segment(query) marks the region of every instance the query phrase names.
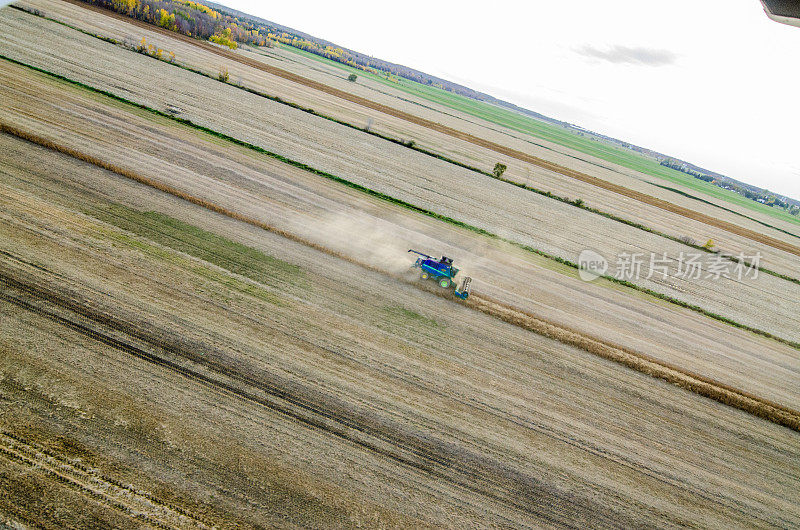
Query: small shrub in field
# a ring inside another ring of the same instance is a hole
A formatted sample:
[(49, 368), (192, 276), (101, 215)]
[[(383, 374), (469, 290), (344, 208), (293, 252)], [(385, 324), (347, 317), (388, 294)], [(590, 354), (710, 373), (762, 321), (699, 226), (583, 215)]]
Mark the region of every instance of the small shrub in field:
[(357, 75), (353, 73), (351, 73), (348, 77), (348, 81), (355, 82), (357, 79)]
[(577, 206), (583, 206), (584, 201), (582, 199), (578, 198), (576, 200), (575, 198), (574, 204)]
[(709, 239), (702, 247), (708, 250), (711, 250), (714, 246), (715, 245), (712, 239)]
[(698, 245), (697, 244), (696, 240), (688, 236), (681, 236), (677, 239), (681, 242), (688, 245), (694, 246)]
[(493, 172), (494, 176), (500, 178), (504, 172), (507, 168), (508, 167), (504, 164), (498, 162), (494, 167)]
[(218, 80), (227, 83), (229, 80), (229, 73), (227, 68), (225, 67), (221, 67), (219, 71), (218, 78)]

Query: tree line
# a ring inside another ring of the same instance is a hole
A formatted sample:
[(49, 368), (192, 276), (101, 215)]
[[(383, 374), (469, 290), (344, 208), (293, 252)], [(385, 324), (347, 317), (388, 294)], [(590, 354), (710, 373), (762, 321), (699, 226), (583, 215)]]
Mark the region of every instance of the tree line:
[(260, 46), (270, 45), (268, 39), (252, 21), (245, 20), (220, 12), (200, 3), (189, 0), (83, 0), (84, 2), (102, 7), (175, 32), (213, 42), (233, 48), (237, 47), (239, 42)]
[(190, 0), (82, 0), (87, 3), (99, 6), (183, 34), (234, 48), (243, 43), (258, 46), (271, 46), (273, 42), (279, 42), (394, 81), (400, 77), (479, 100), (488, 100), (488, 96), (464, 86), (420, 72), (411, 68), (381, 60), (355, 51), (342, 48), (306, 35), (297, 34), (284, 27), (253, 19), (243, 14), (236, 15), (216, 10), (201, 3)]
[(660, 165), (665, 166), (688, 174), (698, 179), (708, 182), (712, 182), (714, 178), (710, 176), (693, 170), (689, 168), (683, 163), (674, 160), (668, 159), (660, 161)]
[(671, 159), (665, 159), (660, 161), (660, 165), (691, 175), (695, 178), (702, 180), (735, 192), (757, 202), (771, 206), (783, 208), (793, 215), (800, 215), (800, 207), (795, 204), (792, 204), (766, 191), (756, 190), (738, 184), (734, 182), (722, 181), (718, 180), (711, 176), (695, 171), (685, 165), (687, 164)]

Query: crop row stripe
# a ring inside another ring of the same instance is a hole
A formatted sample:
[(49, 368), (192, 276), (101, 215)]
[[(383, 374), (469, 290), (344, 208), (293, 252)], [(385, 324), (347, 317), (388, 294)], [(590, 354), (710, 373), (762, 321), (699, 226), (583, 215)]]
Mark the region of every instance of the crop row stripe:
[[(698, 394), (715, 400), (800, 432), (800, 412), (748, 393), (725, 384), (665, 363), (642, 353), (622, 348), (534, 316), (484, 295), (477, 293), (466, 300), (469, 307), (541, 335), (581, 349), (587, 352), (618, 363), (650, 376), (661, 379)], [(86, 154), (0, 122), (0, 131), (48, 148), (102, 168), (220, 214), (282, 236), (325, 253), (402, 281), (408, 281), (400, 276), (391, 274), (373, 265), (361, 262), (351, 257), (299, 236), (228, 209), (202, 198), (191, 195), (178, 189)], [(424, 213), (421, 208), (413, 208)], [(759, 330), (762, 335), (769, 335)]]
[(724, 230), (789, 253), (800, 256), (800, 247), (766, 235), (669, 202), (649, 195), (560, 165), (453, 128), (370, 100), (293, 73), (238, 54), (230, 50), (219, 48), (207, 42), (199, 40), (111, 12), (105, 9), (90, 6), (78, 0), (62, 0), (115, 18), (119, 18), (128, 22), (188, 43), (215, 54), (276, 76), (362, 106), (473, 144), (490, 150), (555, 172), (560, 174), (662, 209)]

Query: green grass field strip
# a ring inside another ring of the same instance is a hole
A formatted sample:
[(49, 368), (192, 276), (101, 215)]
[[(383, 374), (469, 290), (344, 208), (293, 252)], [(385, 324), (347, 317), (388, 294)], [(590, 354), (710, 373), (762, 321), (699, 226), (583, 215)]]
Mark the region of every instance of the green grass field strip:
[[(154, 211), (139, 211), (117, 203), (109, 203), (99, 207), (85, 208), (83, 213), (158, 244), (189, 255), (264, 285), (275, 286), (274, 278), (278, 276), (295, 284), (298, 277), (304, 277), (304, 271), (298, 266), (273, 257), (253, 248), (233, 241), (174, 218)], [(401, 324), (419, 324), (430, 327), (438, 327), (438, 322), (401, 306), (386, 306), (381, 309), (389, 319)], [(253, 285), (216, 275), (212, 279), (276, 305), (285, 305), (278, 297)], [(193, 271), (207, 277), (209, 271), (194, 266)]]
[[(397, 88), (397, 84), (382, 77), (335, 61), (330, 62), (332, 66), (344, 71), (344, 75), (336, 76), (328, 70), (321, 68), (316, 68), (298, 60), (290, 61), (301, 66), (324, 74), (333, 76), (346, 81), (348, 73), (354, 73), (374, 80), (385, 86)], [(402, 97), (395, 93), (384, 91), (372, 86), (359, 84), (364, 88), (383, 95), (429, 110), (475, 125), (486, 125), (468, 119), (461, 115), (452, 114), (441, 109), (430, 106), (418, 101)], [(308, 56), (317, 61), (321, 60), (327, 62), (328, 60), (304, 50), (300, 49), (279, 42), (274, 45), (295, 54)], [(519, 137), (511, 135), (507, 131), (486, 127), (491, 130), (499, 133), (508, 135), (514, 138), (529, 142), (535, 145), (540, 145)], [(253, 50), (251, 45), (251, 51), (268, 57), (272, 59), (280, 59), (285, 60), (274, 54), (269, 54), (257, 49)]]
[[(511, 127), (520, 132), (530, 132), (519, 127), (526, 125), (543, 127), (551, 129), (550, 134), (555, 134), (559, 136), (572, 136), (575, 141), (587, 143), (589, 147), (596, 148), (596, 142), (583, 139), (564, 129), (508, 109), (448, 92), (435, 87), (424, 85), (401, 77), (396, 81), (389, 80), (384, 77), (369, 73), (290, 46), (283, 45), (282, 48), (290, 51), (349, 72), (359, 74), (391, 87), (398, 88), (406, 92), (469, 114), (486, 120), (486, 115), (496, 117), (488, 120), (498, 125), (507, 126), (507, 123), (497, 123), (501, 116), (513, 122), (519, 122), (517, 126)], [(608, 143), (608, 148), (619, 150), (620, 149)]]
[[(278, 43), (282, 48), (291, 52), (335, 67), (348, 73), (354, 73), (373, 80), (386, 86), (399, 89), (405, 92), (435, 103), (441, 103), (441, 98), (451, 98), (464, 99), (466, 104), (477, 104), (484, 105), (502, 112), (507, 112), (516, 117), (520, 116), (524, 120), (533, 120), (536, 124), (540, 123), (561, 132), (561, 128), (498, 106), (449, 93), (435, 87), (430, 87), (401, 77), (396, 81), (390, 80), (383, 76), (373, 74), (317, 55), (282, 43)], [(567, 156), (608, 169), (613, 169), (551, 148), (524, 138), (511, 135), (506, 131), (490, 128), (492, 130), (549, 150)], [(481, 125), (456, 115), (447, 113), (435, 108), (426, 106), (416, 101), (398, 98), (404, 101), (460, 119), (472, 124)], [(462, 106), (446, 105), (450, 109), (463, 111)], [(467, 114), (479, 118), (484, 117), (468, 112)], [(394, 97), (398, 96), (385, 92), (379, 92)], [(490, 122), (501, 126), (494, 120)]]
[(119, 204), (111, 204), (104, 208), (91, 208), (84, 212), (91, 216), (162, 245), (190, 255), (265, 285), (277, 287), (276, 279), (293, 284), (303, 281), (304, 273), (300, 267), (268, 255), (251, 247), (236, 242), (163, 214), (152, 211), (141, 212)]
[[(308, 288), (305, 271), (298, 266), (266, 254), (256, 249), (233, 241), (195, 226), (154, 211), (140, 211), (115, 202), (97, 200), (83, 195), (83, 189), (72, 188), (81, 194), (79, 199), (71, 198), (63, 192), (23, 179), (25, 183), (50, 196), (54, 196), (58, 204), (68, 208), (78, 207), (84, 214), (164, 247), (189, 255), (219, 267), (231, 273), (246, 277), (261, 285), (280, 290), (286, 288), (286, 284)], [(265, 289), (238, 279), (234, 276), (223, 276), (209, 268), (186, 263), (165, 252), (160, 248), (123, 235), (100, 229), (102, 234), (113, 240), (154, 256), (191, 269), (195, 273), (239, 291), (276, 305), (285, 306), (285, 302), (281, 297)], [(9, 256), (30, 266), (61, 277), (62, 276), (36, 264), (24, 261), (0, 250), (0, 254)]]
[[(200, 255), (190, 254), (181, 248), (162, 243), (157, 243), (147, 237), (153, 233), (152, 229), (144, 231), (149, 235), (145, 237), (137, 231), (133, 231), (131, 223), (125, 223), (124, 227), (109, 220), (109, 216), (92, 212), (86, 215), (92, 215), (96, 219), (117, 227), (125, 232), (102, 228), (97, 228), (96, 234), (117, 244), (137, 250), (162, 262), (173, 264), (202, 278), (227, 287), (231, 289), (277, 306), (288, 306), (287, 301), (282, 297), (267, 289), (264, 283), (248, 283), (235, 275), (241, 273), (242, 266), (237, 267), (241, 272), (234, 272), (230, 266), (224, 266), (205, 260), (203, 262), (190, 260), (182, 256), (179, 252), (203, 259), (207, 252)], [(220, 267), (222, 271), (216, 269), (210, 265)], [(223, 300), (228, 303), (229, 298)]]
[[(644, 161), (652, 162), (650, 169), (642, 168), (633, 168), (644, 173), (648, 173), (708, 194), (721, 199), (773, 217), (782, 219), (791, 223), (800, 224), (800, 219), (785, 212), (750, 200), (732, 191), (723, 189), (709, 183), (701, 181), (673, 169), (662, 166), (647, 158), (616, 146), (610, 146), (628, 156), (632, 156), (637, 163)], [(368, 131), (363, 128), (331, 118), (296, 104), (231, 83), (227, 83), (261, 96), (314, 114), (349, 127), (376, 135), (392, 142), (423, 152), (427, 152), (407, 142)], [(396, 87), (396, 83), (370, 73), (362, 71), (293, 47), (282, 45), (282, 47), (295, 53), (332, 65), (337, 68), (362, 74), (389, 86)], [(58, 20), (15, 6), (11, 6), (32, 15), (37, 16), (107, 42), (121, 46), (125, 46), (114, 39), (91, 33)], [(471, 104), (489, 104), (445, 92), (440, 89), (400, 78), (398, 82), (418, 86), (420, 90), (439, 92), (451, 97), (459, 98)], [(559, 151), (526, 139), (520, 140), (560, 154), (578, 160), (619, 173), (618, 171), (598, 163)], [(183, 65), (176, 65), (189, 71), (215, 79), (214, 76)], [(490, 104), (490, 106), (521, 116), (527, 120), (539, 123), (540, 121)], [(428, 153), (438, 158), (446, 159), (435, 153)], [(449, 162), (469, 167), (459, 162), (448, 160)], [(750, 217), (740, 213), (728, 210), (744, 217)], [(580, 138), (571, 133), (567, 133), (575, 138)], [(166, 59), (160, 59), (170, 64)]]
[[(123, 98), (114, 94), (39, 68), (0, 55), (0, 58), (85, 90), (108, 97), (109, 99), (129, 105), (134, 108), (141, 109), (168, 120), (174, 121), (212, 136), (259, 153), (310, 173), (333, 181), (378, 199), (470, 231), (514, 246), (577, 270), (579, 266), (575, 262), (556, 256), (522, 243), (504, 238), (485, 229), (437, 213), (347, 180), (337, 176), (269, 151), (260, 147), (192, 122)], [(625, 280), (618, 279), (609, 275), (603, 275), (605, 280), (668, 302), (680, 307), (691, 310), (707, 317), (776, 341), (800, 350), (800, 343), (774, 335), (768, 332), (738, 322), (695, 305)]]
[[(285, 44), (277, 43), (284, 49), (296, 54), (329, 64), (348, 73), (355, 73), (389, 87), (398, 88), (407, 93), (418, 96), (432, 102), (440, 102), (429, 95), (420, 95), (419, 90), (430, 90), (434, 95), (442, 89), (426, 86), (410, 80), (400, 78), (396, 81), (389, 80), (384, 77), (349, 66)], [(572, 155), (526, 138), (519, 137), (509, 133), (508, 130), (504, 130), (487, 127), (488, 129), (501, 134), (505, 134), (511, 137), (553, 152), (612, 171), (619, 172), (607, 166)], [(401, 98), (391, 93), (379, 91), (371, 87), (366, 87), (378, 92), (421, 107), (438, 112), (443, 114), (476, 125), (485, 126), (487, 125), (468, 120), (461, 116), (448, 113), (436, 108), (424, 105), (417, 101)], [(463, 110), (459, 108), (450, 105), (446, 107), (456, 110)], [(422, 87), (418, 90), (413, 90), (413, 85)], [(525, 117), (525, 119), (532, 119), (538, 123), (540, 120)], [(482, 118), (474, 114), (467, 113), (472, 116)], [(327, 74), (324, 70), (316, 70)], [(517, 115), (514, 111), (507, 111)], [(460, 98), (464, 96), (453, 95)], [(466, 98), (468, 102), (474, 101)], [(496, 125), (502, 125), (492, 121)]]
[[(611, 167), (567, 153), (546, 145), (533, 141), (528, 137), (516, 136), (507, 129), (501, 129), (492, 127), (485, 121), (481, 123), (467, 119), (464, 115), (452, 114), (441, 109), (426, 105), (418, 101), (413, 100), (363, 84), (361, 86), (377, 93), (388, 96), (413, 105), (418, 106), (467, 123), (485, 128), (492, 131), (561, 155), (623, 175), (623, 173)], [(333, 66), (345, 72), (345, 74), (354, 73), (369, 78), (386, 86), (397, 88), (397, 82), (390, 81), (383, 77), (342, 64), (294, 47), (281, 43), (275, 44), (292, 53), (301, 55), (319, 61), (329, 62)], [(328, 75), (333, 75), (328, 71), (323, 69), (310, 67), (299, 61), (293, 61), (297, 64)], [(270, 58), (278, 58), (273, 54), (268, 54)], [(404, 81), (414, 83), (400, 77), (400, 82)], [(340, 79), (348, 79), (344, 74)], [(258, 50), (254, 53), (265, 54)]]
[[(562, 128), (510, 110), (439, 89), (401, 78), (399, 82), (391, 81), (383, 77), (374, 75), (289, 46), (283, 47), (294, 52), (366, 76), (375, 81), (440, 104), (513, 130), (538, 137), (555, 143), (637, 171), (687, 186), (734, 204), (800, 225), (800, 219), (785, 212), (753, 201), (736, 193), (702, 181), (673, 169), (660, 165), (657, 161), (618, 146), (599, 141), (588, 140)], [(575, 156), (572, 157), (585, 162), (590, 162)], [(546, 146), (530, 142), (541, 147)]]
[[(488, 126), (486, 122), (481, 123), (467, 119), (462, 115), (451, 114), (439, 108), (435, 108), (413, 100), (409, 99), (362, 84), (365, 88), (396, 99), (475, 125), (480, 126), (492, 131), (561, 155), (623, 175), (625, 174), (616, 169), (591, 160), (588, 160), (534, 141), (528, 138), (511, 134), (508, 129), (498, 129)], [(322, 61), (348, 73), (355, 73), (374, 80), (384, 85), (397, 88), (397, 83), (380, 76), (334, 61), (329, 60), (312, 53), (278, 42), (276, 45), (295, 54), (301, 55), (318, 61)], [(330, 75), (328, 71), (317, 68), (311, 69)], [(400, 78), (400, 82), (405, 81), (411, 83), (415, 82)], [(295, 61), (298, 65), (304, 65), (300, 61)], [(340, 79), (347, 79), (343, 75)]]
[[(522, 183), (496, 176), (494, 174), (449, 158), (396, 138), (390, 137), (323, 114), (295, 103), (235, 83), (223, 81), (208, 73), (183, 65), (143, 54), (154, 59), (248, 92), (264, 98), (339, 124), (380, 138), (446, 162), (518, 187), (559, 201), (624, 224), (682, 244), (704, 252), (715, 253), (701, 246), (688, 243), (677, 237), (650, 228), (644, 225), (549, 192)], [(62, 25), (71, 29), (132, 51), (117, 40), (89, 32), (63, 22), (12, 5), (11, 7)], [(656, 186), (669, 190), (755, 221), (765, 226), (793, 235), (791, 233), (747, 216), (685, 193), (675, 189), (648, 182)], [(759, 266), (759, 271), (800, 285), (800, 280)], [(722, 255), (722, 257), (737, 263), (742, 261), (733, 256)], [(355, 70), (354, 68), (331, 61), (335, 66)], [(319, 56), (289, 47), (294, 51), (318, 57)], [(744, 262), (748, 267), (752, 264)]]
[[(755, 211), (780, 220), (786, 221), (792, 224), (800, 224), (800, 216), (794, 216), (781, 209), (762, 204), (747, 198), (733, 191), (724, 189), (720, 187), (685, 174), (679, 171), (673, 170), (673, 174), (662, 176), (665, 180), (685, 186), (690, 189), (704, 193), (710, 196), (732, 204), (741, 206), (752, 211)], [(736, 212), (739, 215), (745, 215), (740, 213)]]
[(710, 205), (715, 206), (730, 213), (738, 215), (762, 225), (794, 237), (800, 238), (800, 235), (798, 235), (788, 231), (746, 215), (716, 204), (696, 196), (690, 194), (680, 190), (648, 181), (648, 183), (663, 189), (668, 190), (688, 198)]
[(407, 309), (401, 306), (382, 306), (382, 312), (392, 320), (402, 324), (412, 323), (421, 324), (430, 327), (438, 327), (439, 325), (435, 320), (421, 315), (415, 311)]

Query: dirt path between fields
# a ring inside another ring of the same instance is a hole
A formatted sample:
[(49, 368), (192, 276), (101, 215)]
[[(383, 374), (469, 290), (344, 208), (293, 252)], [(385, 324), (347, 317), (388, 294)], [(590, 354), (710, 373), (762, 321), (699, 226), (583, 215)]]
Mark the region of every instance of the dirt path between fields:
[(795, 255), (800, 256), (800, 247), (760, 233), (651, 196), (560, 165), (496, 143), (370, 100), (241, 55), (199, 40), (177, 33), (95, 6), (89, 5), (79, 0), (62, 0), (69, 3), (157, 32), (193, 45), (220, 56), (260, 70), (265, 72), (380, 112), (505, 155), (558, 173), (563, 175), (706, 224)]
[[(620, 364), (644, 374), (663, 380), (680, 387), (800, 432), (800, 412), (720, 382), (689, 371), (646, 355), (537, 317), (510, 305), (475, 292), (466, 302), (468, 306), (489, 315), (538, 334), (581, 349), (589, 353)], [(370, 270), (389, 276), (399, 281), (409, 280), (294, 234), (241, 214), (151, 179), (145, 176), (67, 147), (55, 144), (48, 140), (0, 123), (1, 131), (105, 169), (150, 187), (169, 194), (228, 217), (268, 231)], [(436, 295), (447, 297), (438, 290), (432, 290)]]

